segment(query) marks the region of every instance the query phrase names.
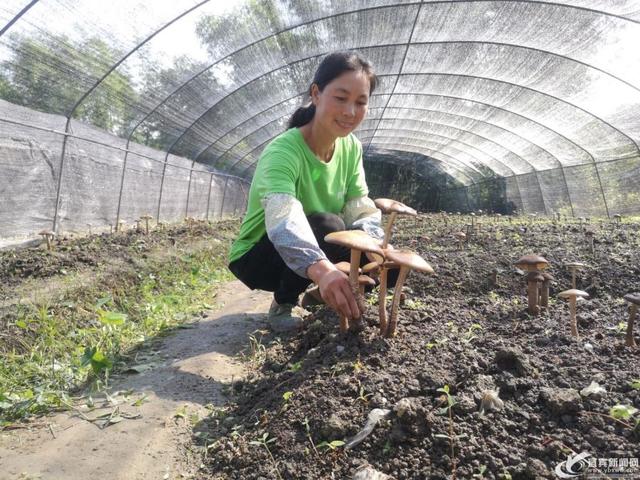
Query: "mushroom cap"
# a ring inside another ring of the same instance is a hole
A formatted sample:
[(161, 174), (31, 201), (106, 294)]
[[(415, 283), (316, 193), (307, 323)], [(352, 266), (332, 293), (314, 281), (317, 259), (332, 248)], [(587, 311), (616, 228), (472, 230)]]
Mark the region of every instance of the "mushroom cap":
[(144, 215), (139, 218), (142, 220), (149, 220), (154, 218), (154, 217), (148, 214)]
[(362, 285), (371, 285), (371, 286), (375, 285), (375, 280), (374, 280), (370, 277), (366, 275), (359, 275), (358, 279), (358, 283)]
[(323, 239), (329, 243), (335, 244), (362, 251), (370, 252), (384, 255), (382, 249), (379, 245), (379, 241), (375, 239), (363, 231), (359, 230), (346, 230), (329, 233)]
[(616, 218), (621, 218), (621, 215), (619, 214), (614, 214), (613, 217)]
[(532, 281), (540, 282), (544, 281), (544, 277), (540, 272), (534, 271), (530, 271), (527, 275), (527, 281), (531, 282)]
[(43, 236), (48, 235), (55, 236), (55, 233), (52, 231), (47, 229), (43, 229), (37, 234)]
[(417, 211), (401, 202), (395, 200), (384, 198), (379, 198), (374, 200), (376, 207), (380, 209), (384, 213), (389, 214), (387, 213), (395, 212), (399, 214), (406, 214), (414, 216), (417, 215)]
[(457, 232), (452, 235), (458, 239), (464, 239), (466, 238), (466, 234), (463, 232)]
[(550, 273), (546, 272), (542, 272), (541, 274), (544, 279), (544, 281), (554, 281), (555, 279)]
[(548, 266), (548, 262), (545, 258), (534, 254), (526, 255), (520, 258), (515, 264), (515, 265), (522, 270), (528, 271), (543, 270)]
[(586, 266), (586, 264), (579, 262), (569, 262), (571, 263), (566, 263), (565, 266), (570, 269), (575, 269)]
[(350, 271), (350, 263), (345, 261), (342, 261), (337, 263), (334, 265), (338, 268), (337, 269), (346, 274), (349, 275)]
[(435, 273), (431, 266), (419, 255), (414, 252), (407, 250), (388, 250), (384, 252), (387, 260), (396, 264), (429, 274)]
[(590, 295), (586, 292), (581, 290), (574, 289), (570, 289), (559, 293), (558, 295), (559, 297), (567, 299), (572, 297), (576, 297), (588, 298), (589, 296)]
[(625, 300), (631, 303), (636, 305), (640, 305), (640, 294), (635, 294), (629, 293), (631, 294), (626, 294), (624, 297)]
[(378, 270), (380, 267), (380, 263), (379, 263), (375, 261), (373, 262), (368, 263), (361, 268), (362, 272), (366, 274), (367, 273)]

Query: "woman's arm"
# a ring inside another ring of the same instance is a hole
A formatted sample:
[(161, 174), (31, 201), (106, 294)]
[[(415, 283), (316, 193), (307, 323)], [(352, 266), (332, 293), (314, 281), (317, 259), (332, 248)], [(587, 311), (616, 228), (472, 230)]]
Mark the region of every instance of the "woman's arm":
[(381, 227), (381, 212), (370, 198), (366, 196), (360, 196), (347, 201), (343, 210), (343, 219), (348, 229), (361, 229), (373, 237), (379, 239), (384, 238), (384, 231)]

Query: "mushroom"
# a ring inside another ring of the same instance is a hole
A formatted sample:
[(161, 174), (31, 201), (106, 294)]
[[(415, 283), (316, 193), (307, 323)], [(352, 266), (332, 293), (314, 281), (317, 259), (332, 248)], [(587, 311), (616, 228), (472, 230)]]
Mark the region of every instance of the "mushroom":
[[(515, 263), (516, 267), (523, 271), (532, 272), (539, 272), (548, 267), (548, 262), (545, 258), (538, 255), (532, 255), (526, 255), (522, 257)], [(529, 275), (527, 276), (528, 286), (527, 290), (528, 298), (528, 312), (536, 316), (540, 310), (537, 304), (538, 300), (538, 289), (537, 284), (538, 280)], [(543, 277), (540, 281), (544, 281)]]
[(638, 309), (638, 305), (640, 305), (640, 294), (628, 294), (623, 297), (628, 303), (629, 301), (630, 314), (627, 327), (625, 346), (635, 347), (636, 345), (633, 333), (633, 326), (636, 314)]
[(410, 251), (396, 250), (385, 250), (385, 257), (390, 261), (400, 266), (400, 271), (394, 289), (394, 293), (389, 321), (384, 336), (391, 337), (395, 335), (397, 326), (398, 309), (403, 285), (407, 277), (408, 273), (412, 270), (417, 270), (431, 275), (435, 273), (432, 268), (420, 255)]
[(52, 248), (52, 240), (56, 233), (52, 231), (47, 229), (43, 229), (37, 234), (41, 236), (45, 239), (47, 246), (47, 250), (51, 250)]
[(570, 310), (570, 319), (571, 335), (577, 339), (579, 339), (577, 327), (576, 310), (577, 297), (585, 298), (589, 298), (589, 294), (583, 291), (575, 289), (569, 289), (571, 290), (564, 291), (558, 294), (559, 297), (569, 300)]
[(135, 228), (136, 232), (140, 232), (141, 229), (140, 226), (142, 220), (140, 219), (136, 219), (135, 222), (136, 227)]
[(594, 230), (590, 228), (587, 228), (584, 232), (585, 236), (587, 239), (589, 244), (590, 250), (592, 256), (595, 256), (594, 238), (595, 234)]
[(387, 321), (386, 305), (387, 287), (387, 274), (390, 269), (399, 268), (399, 265), (393, 262), (387, 260), (382, 262), (379, 277), (379, 296), (378, 303), (379, 315), (380, 335), (384, 336), (386, 334), (388, 322)]
[(119, 232), (124, 230), (126, 223), (124, 220), (119, 220), (117, 223), (116, 228), (116, 232)]
[(459, 250), (463, 249), (463, 245), (466, 241), (467, 236), (464, 232), (460, 231), (453, 234), (453, 235), (456, 239), (458, 243), (458, 248)]
[(140, 219), (145, 221), (145, 232), (148, 236), (149, 232), (149, 221), (154, 218), (151, 215), (147, 214), (140, 217)]
[(528, 309), (529, 313), (536, 315), (540, 313), (539, 296), (540, 288), (540, 284), (545, 280), (541, 272), (532, 271), (527, 273), (527, 281), (528, 289), (527, 287), (528, 301)]
[(382, 248), (386, 248), (389, 242), (392, 227), (396, 217), (399, 214), (403, 214), (415, 216), (417, 215), (417, 211), (400, 202), (391, 199), (383, 198), (379, 198), (374, 200), (375, 205), (384, 213), (390, 215), (385, 228), (385, 234), (382, 246)]
[(622, 216), (619, 214), (615, 214), (613, 215), (615, 224), (619, 226), (621, 224)]
[(572, 263), (567, 263), (565, 266), (570, 270), (572, 277), (572, 288), (575, 289), (576, 287), (576, 271), (580, 269), (581, 268), (587, 266), (583, 263), (577, 262), (570, 262)]
[[(327, 234), (324, 239), (326, 242), (343, 246), (349, 248), (351, 252), (349, 279), (353, 293), (356, 297), (358, 307), (362, 309), (362, 299), (359, 294), (359, 284), (358, 279), (361, 254), (363, 251), (375, 253), (384, 256), (383, 251), (378, 244), (378, 241), (363, 231), (357, 230), (352, 230), (348, 231), (340, 231)], [(343, 334), (349, 329), (349, 319), (341, 314), (340, 323), (340, 329)]]
[(555, 280), (553, 276), (547, 272), (542, 272), (543, 281), (542, 282), (542, 287), (540, 291), (540, 295), (539, 306), (546, 309), (548, 308), (549, 295), (549, 291), (550, 283)]

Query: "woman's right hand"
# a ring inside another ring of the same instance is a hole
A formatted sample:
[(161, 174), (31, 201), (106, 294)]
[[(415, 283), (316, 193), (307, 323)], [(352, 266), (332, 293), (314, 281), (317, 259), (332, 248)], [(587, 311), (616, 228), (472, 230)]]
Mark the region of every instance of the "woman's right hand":
[(350, 319), (356, 319), (360, 317), (360, 312), (347, 275), (338, 270), (329, 260), (322, 260), (310, 266), (307, 271), (309, 278), (315, 282), (318, 286), (322, 297), (325, 302), (338, 313)]

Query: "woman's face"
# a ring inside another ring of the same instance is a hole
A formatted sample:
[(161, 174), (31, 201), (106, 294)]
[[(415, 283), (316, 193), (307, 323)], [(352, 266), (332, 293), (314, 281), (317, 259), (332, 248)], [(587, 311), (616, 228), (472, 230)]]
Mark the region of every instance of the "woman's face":
[(367, 112), (368, 107), (370, 84), (367, 75), (361, 71), (350, 71), (344, 73), (325, 86), (324, 90), (320, 91), (317, 85), (313, 84), (311, 91), (312, 101), (316, 107), (316, 111), (313, 121), (335, 137), (345, 137), (354, 130), (360, 124)]

